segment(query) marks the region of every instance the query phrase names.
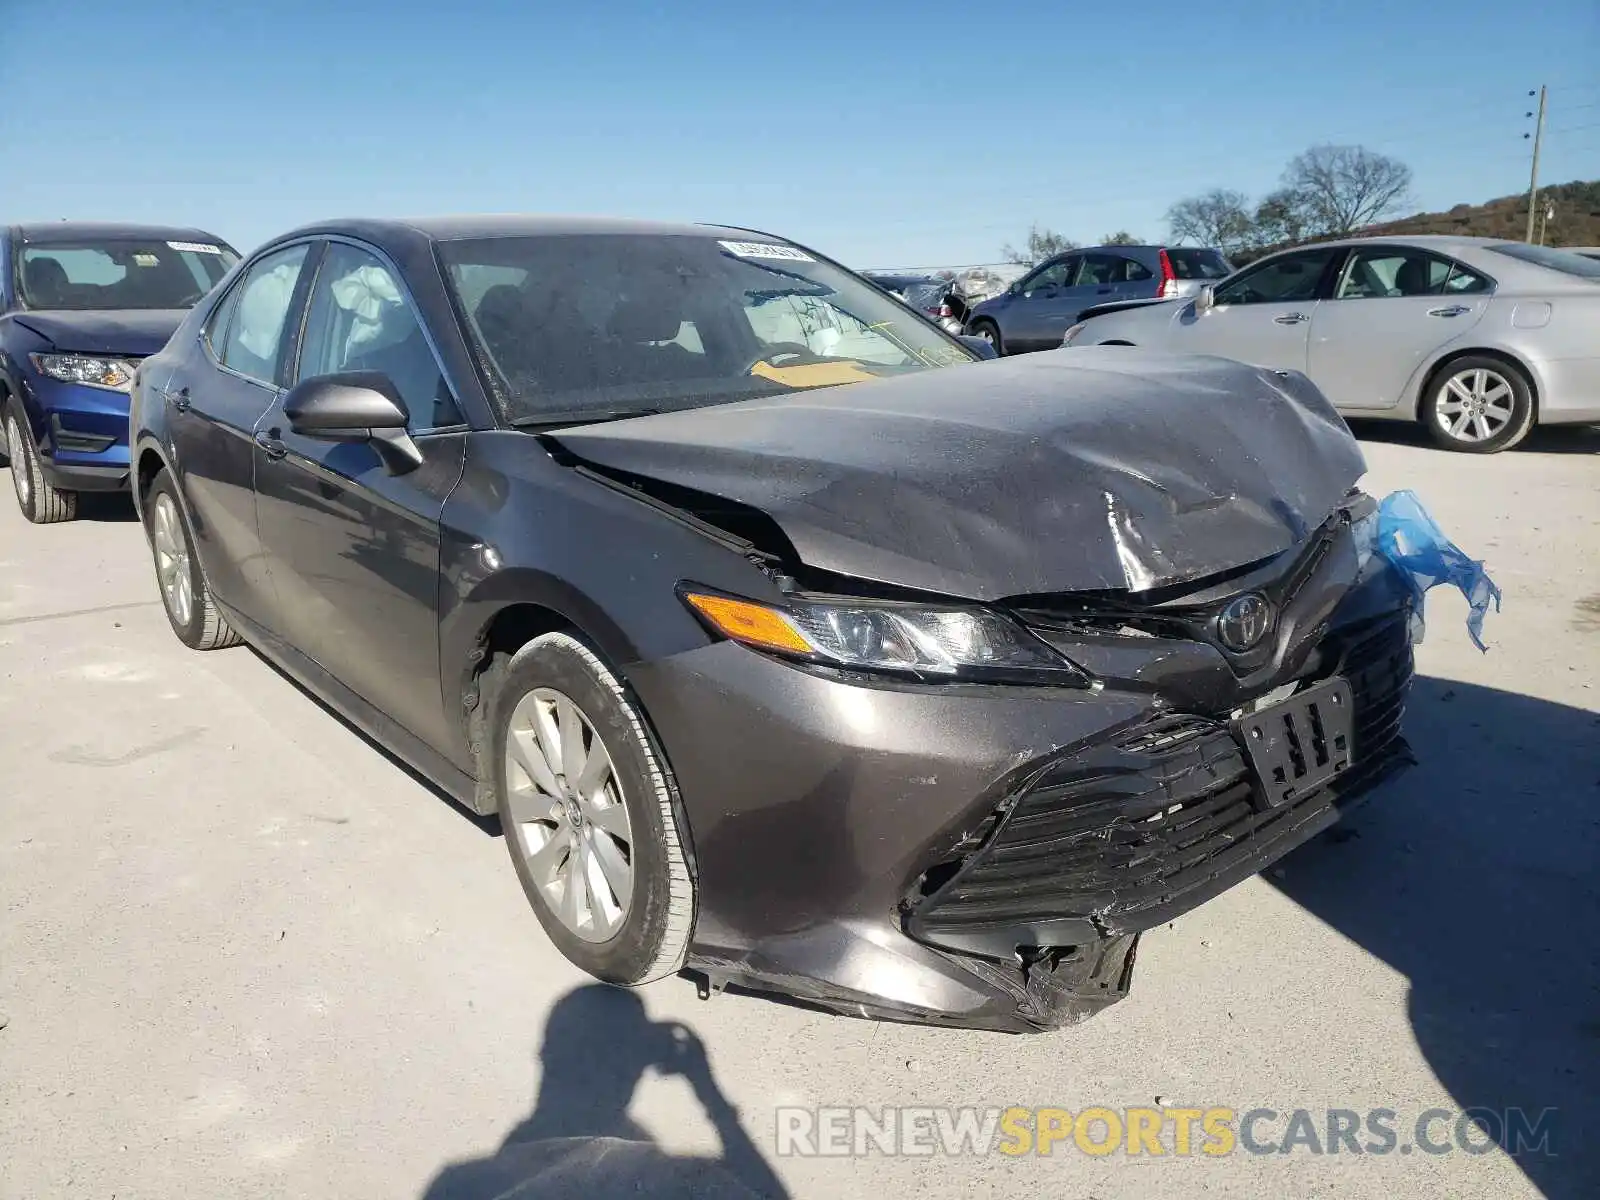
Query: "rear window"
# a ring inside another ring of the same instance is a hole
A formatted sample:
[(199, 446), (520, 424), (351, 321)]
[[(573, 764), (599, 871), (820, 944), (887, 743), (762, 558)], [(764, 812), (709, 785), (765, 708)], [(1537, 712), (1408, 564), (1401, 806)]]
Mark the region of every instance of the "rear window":
[(1530, 263), (1569, 275), (1592, 280), (1600, 280), (1600, 262), (1571, 251), (1550, 247), (1508, 242), (1488, 247), (1492, 252)]
[(1220, 253), (1214, 250), (1177, 248), (1168, 247), (1166, 252), (1175, 276), (1181, 280), (1220, 280), (1232, 273), (1232, 267)]

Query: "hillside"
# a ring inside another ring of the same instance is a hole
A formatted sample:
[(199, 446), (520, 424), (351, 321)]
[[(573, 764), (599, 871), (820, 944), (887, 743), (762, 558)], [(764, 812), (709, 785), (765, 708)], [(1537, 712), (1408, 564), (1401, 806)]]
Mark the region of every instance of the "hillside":
[[(1460, 204), (1447, 211), (1422, 213), (1365, 227), (1357, 231), (1358, 236), (1390, 236), (1440, 234), (1493, 237), (1522, 241), (1526, 235), (1527, 197), (1525, 193), (1501, 197), (1478, 205)], [(1545, 244), (1600, 246), (1600, 181), (1576, 181), (1540, 189), (1540, 210), (1553, 201), (1555, 212), (1545, 228)], [(1278, 245), (1232, 256), (1237, 265), (1257, 258), (1285, 246)]]

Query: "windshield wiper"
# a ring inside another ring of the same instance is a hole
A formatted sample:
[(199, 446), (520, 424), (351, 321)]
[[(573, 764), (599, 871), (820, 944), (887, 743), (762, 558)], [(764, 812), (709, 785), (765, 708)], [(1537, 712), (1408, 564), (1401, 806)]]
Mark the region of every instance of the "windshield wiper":
[(537, 413), (514, 419), (508, 422), (514, 429), (537, 429), (598, 423), (659, 414), (664, 410), (656, 407), (640, 407), (640, 408), (606, 410), (573, 410)]

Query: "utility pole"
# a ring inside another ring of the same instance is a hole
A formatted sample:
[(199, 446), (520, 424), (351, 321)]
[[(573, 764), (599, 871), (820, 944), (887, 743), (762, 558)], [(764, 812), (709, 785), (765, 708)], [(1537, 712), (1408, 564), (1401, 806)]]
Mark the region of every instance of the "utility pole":
[[(1546, 87), (1542, 84), (1538, 91), (1539, 100), (1535, 130), (1532, 136), (1533, 146), (1528, 205), (1528, 215), (1525, 241), (1530, 244), (1534, 242), (1535, 223), (1537, 208), (1538, 167), (1546, 110)], [(1530, 97), (1535, 93), (1529, 91)], [(1530, 117), (1535, 114), (1527, 113)], [(1530, 135), (1524, 134), (1525, 139)]]

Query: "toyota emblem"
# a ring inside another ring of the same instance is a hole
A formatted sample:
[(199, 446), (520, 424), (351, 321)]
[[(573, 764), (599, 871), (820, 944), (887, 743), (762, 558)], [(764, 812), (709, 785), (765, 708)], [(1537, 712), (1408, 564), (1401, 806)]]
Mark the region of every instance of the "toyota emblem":
[(1224, 606), (1218, 618), (1217, 629), (1219, 639), (1225, 648), (1235, 652), (1245, 652), (1258, 646), (1272, 628), (1274, 616), (1272, 605), (1264, 596), (1253, 592), (1236, 597)]

